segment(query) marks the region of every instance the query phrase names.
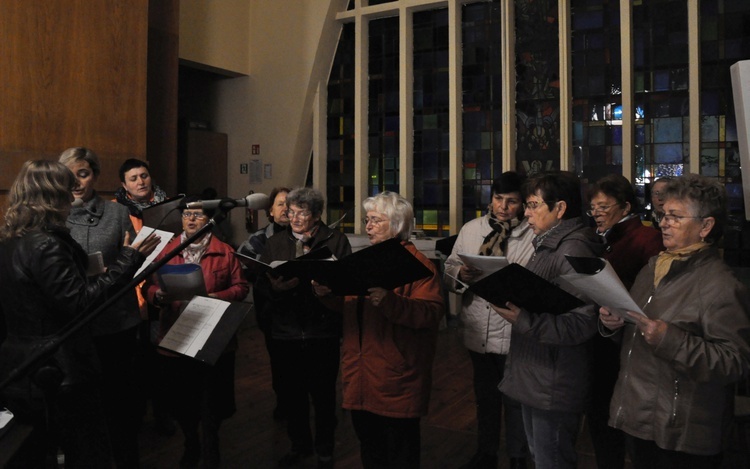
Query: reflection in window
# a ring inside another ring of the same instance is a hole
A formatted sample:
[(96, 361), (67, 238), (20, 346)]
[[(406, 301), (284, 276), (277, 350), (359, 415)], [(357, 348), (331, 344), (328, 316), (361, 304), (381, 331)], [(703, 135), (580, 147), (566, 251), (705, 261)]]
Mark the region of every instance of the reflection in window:
[(448, 44), (448, 9), (444, 9), (416, 12), (413, 16), (413, 75), (414, 145), (413, 158), (414, 202), (416, 228), (424, 231), (427, 235), (449, 236), (449, 141)]
[(464, 222), (482, 215), (490, 202), (492, 181), (503, 172), (502, 163), (502, 135), (501, 131), (502, 115), (501, 13), (499, 0), (488, 3), (476, 3), (462, 6), (462, 32), (463, 62), (462, 77), (463, 91), (462, 95), (463, 113), (463, 144), (462, 161), (463, 175), (462, 208)]
[(633, 24), (635, 91), (635, 101), (637, 106), (643, 109), (644, 117), (640, 119), (636, 118), (634, 160), (636, 170), (635, 181), (637, 194), (645, 196), (644, 185), (662, 176), (677, 176), (682, 174), (689, 159), (688, 44), (687, 2), (680, 0), (651, 0), (633, 5)]
[(701, 69), (701, 128), (700, 173), (706, 176), (716, 177), (726, 186), (729, 197), (730, 212), (744, 212), (744, 203), (741, 190), (741, 178), (739, 150), (730, 72), (730, 66), (736, 62), (750, 58), (750, 1), (703, 1), (700, 5)]
[(558, 14), (558, 0), (515, 0), (516, 52), (516, 72), (517, 76), (516, 97), (517, 150), (516, 157), (518, 169), (530, 175), (547, 170), (560, 168), (560, 106)]
[(326, 222), (332, 223), (347, 214), (341, 225), (345, 232), (354, 232), (354, 207), (356, 203), (354, 195), (354, 50), (354, 38), (355, 26), (353, 22), (344, 25), (334, 60), (328, 84), (327, 149), (326, 169), (327, 173), (326, 201), (327, 213)]
[(586, 0), (573, 0), (571, 12), (572, 22), (573, 150), (575, 170), (584, 182), (594, 182), (606, 174), (622, 174), (622, 94), (619, 1), (615, 0), (593, 3)]

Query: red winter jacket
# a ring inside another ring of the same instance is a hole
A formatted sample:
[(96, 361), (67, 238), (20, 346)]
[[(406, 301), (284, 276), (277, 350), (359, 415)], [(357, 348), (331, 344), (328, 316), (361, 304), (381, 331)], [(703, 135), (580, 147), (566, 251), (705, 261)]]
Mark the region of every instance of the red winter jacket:
[(366, 411), (379, 415), (395, 418), (417, 418), (427, 414), (431, 386), (433, 362), (439, 325), (444, 313), (444, 304), (438, 272), (433, 263), (417, 250), (413, 244), (404, 241), (404, 246), (433, 272), (432, 276), (390, 291), (377, 308), (366, 297), (326, 297), (321, 299), (330, 309), (343, 312), (343, 337), (341, 370), (343, 389), (343, 408)]

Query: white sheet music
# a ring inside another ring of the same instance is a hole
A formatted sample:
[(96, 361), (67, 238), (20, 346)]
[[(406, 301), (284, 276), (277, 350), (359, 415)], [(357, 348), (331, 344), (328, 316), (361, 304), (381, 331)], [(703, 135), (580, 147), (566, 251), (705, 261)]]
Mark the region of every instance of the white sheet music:
[(485, 256), (462, 253), (458, 253), (458, 255), (464, 264), (471, 267), (481, 270), (482, 272), (481, 276), (477, 277), (474, 281), (477, 281), (509, 265), (507, 258), (503, 256)]
[(202, 296), (195, 296), (182, 312), (159, 345), (163, 347), (188, 356), (193, 357), (201, 350), (230, 305), (229, 302)]
[(163, 251), (174, 235), (170, 232), (161, 230), (157, 230), (146, 226), (143, 226), (136, 237), (131, 243), (131, 245), (144, 239), (153, 232), (160, 237), (159, 243), (152, 253), (148, 256), (136, 273), (134, 277), (138, 275), (147, 267), (151, 264), (161, 251)]

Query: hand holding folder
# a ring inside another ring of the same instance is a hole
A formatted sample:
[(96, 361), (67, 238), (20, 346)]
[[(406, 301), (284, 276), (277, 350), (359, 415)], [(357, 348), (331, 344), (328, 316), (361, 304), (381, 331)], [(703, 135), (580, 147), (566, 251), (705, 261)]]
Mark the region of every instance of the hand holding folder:
[(582, 300), (571, 294), (520, 265), (513, 263), (487, 276), (471, 285), (467, 285), (456, 278), (462, 284), (471, 292), (496, 306), (505, 307), (506, 303), (510, 302), (532, 313), (543, 313), (562, 314), (585, 304)]

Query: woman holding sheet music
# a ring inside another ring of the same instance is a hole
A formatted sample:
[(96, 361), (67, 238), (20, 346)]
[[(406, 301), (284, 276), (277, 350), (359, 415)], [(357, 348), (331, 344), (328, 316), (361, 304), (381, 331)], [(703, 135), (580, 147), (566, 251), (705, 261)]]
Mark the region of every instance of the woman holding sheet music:
[(497, 388), (504, 375), (505, 364), (511, 341), (511, 324), (493, 311), (488, 302), (464, 288), (461, 282), (472, 283), (483, 274), (491, 274), (464, 264), (458, 254), (477, 254), (485, 256), (505, 256), (509, 262), (526, 265), (533, 252), (531, 241), (534, 235), (533, 231), (523, 215), (523, 203), (521, 188), (524, 178), (514, 172), (505, 172), (496, 179), (492, 186), (492, 197), (487, 215), (467, 222), (461, 229), (451, 254), (445, 262), (444, 285), (451, 291), (462, 294), (461, 320), (463, 325), (463, 339), (470, 356), (473, 368), (473, 380), (477, 406), (476, 415), (478, 425), (477, 450), (473, 457), (464, 467), (468, 469), (496, 468), (500, 444), (501, 422), (505, 423), (506, 452), (510, 458), (510, 469), (524, 468), (527, 449), (520, 404), (504, 396)]
[[(91, 308), (125, 286), (158, 243), (158, 238), (152, 237), (130, 247), (127, 234), (117, 255), (102, 274), (96, 277), (86, 277), (87, 254), (71, 236), (66, 224), (74, 199), (73, 190), (80, 186), (76, 177), (63, 163), (47, 161), (29, 161), (24, 164), (9, 191), (4, 223), (0, 229), (0, 292), (2, 319), (7, 327), (7, 337), (0, 347), (0, 376), (5, 378), (38, 348), (49, 343)], [(66, 467), (112, 467), (110, 442), (101, 407), (99, 366), (89, 327), (85, 327), (64, 341), (42, 368), (21, 376), (0, 392), (2, 403), (13, 411), (19, 420), (32, 423), (36, 427), (13, 463), (13, 467), (48, 467), (51, 459), (56, 463), (58, 445), (63, 449)]]
[(343, 394), (343, 408), (351, 410), (353, 426), (359, 439), (362, 464), (364, 468), (381, 468), (385, 467), (418, 468), (420, 460), (420, 418), (427, 414), (431, 383), (431, 374), (439, 324), (444, 312), (439, 276), (435, 266), (408, 241), (413, 224), (413, 210), (411, 204), (399, 195), (392, 192), (384, 192), (364, 201), (366, 231), (372, 245), (394, 238), (399, 238), (404, 246), (432, 272), (431, 276), (392, 290), (371, 287), (369, 296), (334, 297), (328, 287), (313, 283), (314, 292), (323, 304), (343, 314), (342, 376)]
[[(218, 467), (220, 460), (218, 434), (221, 421), (235, 412), (234, 371), (236, 338), (226, 349), (214, 366), (205, 365), (191, 358), (175, 355), (159, 349), (163, 372), (161, 376), (173, 415), (185, 437), (185, 449), (180, 463), (180, 467), (196, 467), (201, 459), (203, 467)], [(209, 232), (187, 247), (177, 256), (170, 260), (168, 264), (198, 264), (201, 268), (208, 296), (230, 302), (244, 300), (249, 291), (249, 285), (243, 275), (240, 263), (231, 246), (219, 240)], [(144, 287), (145, 296), (149, 302), (161, 307), (159, 339), (160, 342), (179, 316), (184, 302), (171, 301), (168, 292), (162, 291), (158, 284), (148, 281)], [(157, 261), (207, 224), (210, 214), (201, 209), (183, 209), (182, 214), (183, 233), (171, 241), (157, 257)], [(185, 203), (196, 201), (198, 197), (185, 197)]]
[[(332, 467), (336, 418), (336, 380), (338, 375), (340, 355), (341, 317), (315, 300), (310, 284), (301, 284), (298, 278), (273, 277), (269, 275), (260, 276), (254, 287), (255, 296), (262, 295), (267, 299), (263, 301), (271, 307), (272, 323), (271, 333), (275, 344), (280, 399), (287, 407), (287, 430), (292, 449), (279, 461), (281, 467), (296, 465), (316, 451), (318, 458), (318, 467)], [(342, 233), (331, 229), (321, 221), (324, 205), (323, 193), (315, 189), (306, 187), (293, 190), (287, 196), (289, 226), (268, 239), (260, 260), (266, 264), (279, 260), (291, 260), (325, 247), (339, 260), (352, 252), (347, 237)], [(310, 398), (315, 410), (315, 431), (314, 443), (310, 422)]]
[(605, 307), (600, 310), (601, 323), (616, 334), (614, 338), (622, 341), (621, 368), (610, 406), (610, 425), (626, 432), (633, 463), (636, 468), (714, 468), (720, 466), (722, 445), (733, 410), (733, 383), (746, 376), (750, 368), (750, 299), (747, 291), (724, 263), (716, 246), (726, 222), (726, 195), (723, 186), (715, 180), (693, 174), (671, 179), (663, 191), (664, 213), (659, 222), (666, 251), (651, 259), (638, 275), (630, 293), (645, 314), (627, 312), (628, 323)]
[[(577, 464), (575, 444), (583, 411), (587, 406), (590, 381), (590, 364), (589, 341), (597, 332), (597, 317), (594, 305), (585, 305), (560, 314), (548, 313), (533, 313), (509, 302), (503, 305), (493, 305), (494, 310), (513, 325), (509, 356), (500, 390), (511, 398), (521, 402), (525, 429), (530, 451), (537, 468), (575, 468)], [(597, 257), (604, 251), (604, 244), (582, 220), (582, 202), (580, 180), (571, 172), (557, 172), (539, 175), (529, 179), (525, 186), (525, 214), (536, 236), (533, 241), (534, 252), (526, 267), (532, 272), (549, 281), (574, 270), (564, 256)]]
[[(133, 397), (136, 389), (134, 372), (138, 326), (141, 321), (136, 291), (132, 290), (92, 322), (92, 333), (98, 356), (101, 362), (102, 378), (102, 397), (117, 467), (136, 467), (139, 461), (137, 442), (137, 406)], [(80, 206), (73, 207), (66, 223), (71, 235), (90, 256), (99, 253), (101, 271), (91, 271), (91, 257), (89, 264), (89, 275), (103, 274), (103, 268), (115, 260), (124, 242), (126, 232), (134, 240), (136, 235), (126, 208), (118, 203), (105, 200), (96, 193), (95, 186), (101, 172), (99, 158), (92, 150), (82, 147), (66, 149), (59, 157), (59, 161), (67, 166), (77, 178), (77, 184), (73, 191), (74, 197), (80, 200)]]

